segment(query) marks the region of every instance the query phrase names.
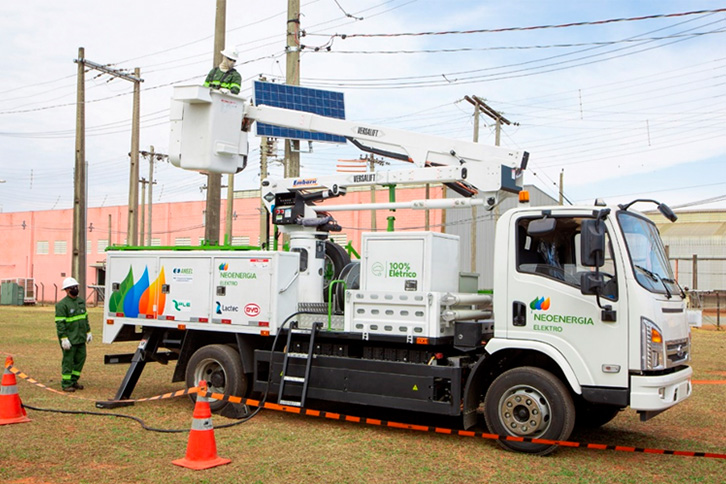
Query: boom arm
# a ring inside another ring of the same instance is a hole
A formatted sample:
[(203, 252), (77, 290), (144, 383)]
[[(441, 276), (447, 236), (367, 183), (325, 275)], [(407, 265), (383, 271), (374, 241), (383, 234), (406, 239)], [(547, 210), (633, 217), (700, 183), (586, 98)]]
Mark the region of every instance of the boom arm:
[(437, 182), (445, 183), (463, 195), (483, 198), (490, 207), (498, 204), (500, 191), (517, 193), (522, 187), (522, 170), (526, 168), (528, 153), (437, 136), (369, 125), (276, 107), (247, 105), (245, 111), (246, 126), (250, 126), (252, 121), (288, 128), (343, 136), (360, 149), (364, 151), (412, 163), (419, 167), (411, 170), (392, 171), (361, 175), (334, 175), (312, 178), (295, 178), (271, 181), (273, 192), (356, 186)]
[[(263, 181), (263, 199), (270, 207), (276, 194), (328, 189), (331, 195), (337, 195), (348, 186), (426, 183), (440, 182), (446, 184), (464, 196), (479, 198), (490, 208), (498, 203), (503, 192), (518, 193), (522, 186), (522, 172), (527, 166), (528, 152), (513, 150), (443, 137), (375, 126), (298, 111), (262, 105), (254, 106), (244, 98), (195, 86), (176, 86), (172, 103), (170, 155), (171, 162), (183, 168), (209, 172), (234, 173), (243, 163), (228, 161), (236, 157), (247, 160), (247, 134), (254, 122), (263, 123), (282, 127), (342, 136), (363, 151), (413, 163), (415, 167), (410, 169), (357, 175), (341, 174), (310, 178), (271, 179)], [(196, 161), (206, 155), (206, 160)]]

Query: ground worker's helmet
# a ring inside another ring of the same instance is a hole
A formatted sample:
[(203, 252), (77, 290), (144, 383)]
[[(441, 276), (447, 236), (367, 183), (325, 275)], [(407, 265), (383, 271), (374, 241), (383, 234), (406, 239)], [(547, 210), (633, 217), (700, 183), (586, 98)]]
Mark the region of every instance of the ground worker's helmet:
[(222, 55), (236, 62), (238, 59), (239, 55), (236, 49), (231, 47), (228, 47), (221, 51)]
[(78, 281), (72, 277), (66, 277), (63, 282), (62, 289), (64, 290), (71, 287), (79, 285)]

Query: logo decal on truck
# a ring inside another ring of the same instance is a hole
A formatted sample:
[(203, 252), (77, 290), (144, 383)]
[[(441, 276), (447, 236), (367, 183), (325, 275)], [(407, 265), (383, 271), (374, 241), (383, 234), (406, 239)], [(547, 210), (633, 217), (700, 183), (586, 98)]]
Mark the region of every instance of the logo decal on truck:
[(261, 311), (260, 306), (254, 303), (248, 303), (244, 308), (244, 314), (250, 317), (255, 317), (259, 315)]
[[(253, 272), (233, 272), (229, 271), (229, 263), (221, 263), (219, 267), (220, 273), (220, 278), (225, 279), (257, 279), (257, 274)], [(237, 285), (235, 284), (225, 284), (223, 280), (222, 285)]]
[(223, 312), (236, 312), (240, 311), (238, 306), (230, 305), (226, 305), (222, 304), (218, 301), (216, 301), (216, 314), (223, 314)]
[(375, 277), (397, 278), (414, 279), (418, 277), (417, 272), (413, 270), (410, 263), (406, 262), (386, 262), (385, 264), (380, 262), (374, 262), (371, 267), (371, 272)]
[(143, 273), (138, 281), (134, 282), (133, 266), (129, 266), (129, 270), (125, 278), (119, 285), (119, 289), (111, 294), (108, 307), (110, 313), (122, 312), (127, 318), (137, 318), (140, 314), (153, 317), (164, 313), (166, 295), (161, 291), (161, 287), (166, 284), (164, 267), (162, 266), (156, 279), (152, 283), (150, 280), (148, 267), (145, 267)]
[(191, 308), (191, 302), (189, 301), (182, 301), (173, 299), (172, 301), (174, 305), (176, 311), (182, 312), (186, 312), (190, 310)]
[(549, 297), (545, 299), (543, 296), (539, 298), (535, 298), (530, 304), (530, 308), (533, 310), (538, 310), (547, 311), (550, 307), (550, 299)]

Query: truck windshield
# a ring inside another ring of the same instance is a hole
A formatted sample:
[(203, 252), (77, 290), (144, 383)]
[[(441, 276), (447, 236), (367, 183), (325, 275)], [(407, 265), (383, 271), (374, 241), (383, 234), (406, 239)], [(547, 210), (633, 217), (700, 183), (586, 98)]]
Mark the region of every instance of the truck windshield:
[(680, 289), (676, 282), (661, 239), (654, 223), (644, 217), (625, 211), (619, 211), (617, 217), (624, 236), (634, 273), (638, 283), (650, 292), (661, 293), (670, 298), (674, 295), (680, 295)]

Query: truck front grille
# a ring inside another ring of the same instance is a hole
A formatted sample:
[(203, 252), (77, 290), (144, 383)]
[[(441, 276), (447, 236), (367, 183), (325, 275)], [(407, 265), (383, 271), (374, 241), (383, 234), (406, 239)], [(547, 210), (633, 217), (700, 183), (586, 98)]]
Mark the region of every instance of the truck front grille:
[(667, 367), (674, 367), (686, 362), (690, 359), (690, 342), (687, 338), (685, 339), (668, 341), (666, 345)]

